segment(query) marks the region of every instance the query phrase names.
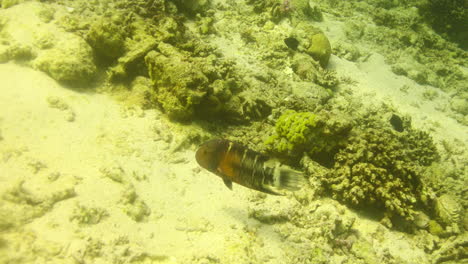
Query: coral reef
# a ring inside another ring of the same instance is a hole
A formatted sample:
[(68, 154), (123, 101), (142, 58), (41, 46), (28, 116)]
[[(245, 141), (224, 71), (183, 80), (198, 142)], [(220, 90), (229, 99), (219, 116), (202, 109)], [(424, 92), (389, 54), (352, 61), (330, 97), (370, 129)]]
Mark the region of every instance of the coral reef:
[(216, 56), (210, 56), (205, 58), (199, 57), (193, 57), (183, 51), (179, 50), (168, 44), (160, 43), (158, 47), (159, 52), (153, 51), (147, 54), (145, 61), (151, 78), (157, 91), (156, 96), (157, 100), (161, 105), (162, 109), (167, 113), (170, 118), (177, 120), (187, 120), (193, 117), (196, 107), (200, 105), (208, 93), (210, 84), (217, 80), (221, 80), (227, 73), (228, 69), (222, 69), (228, 65), (219, 63)]
[(198, 13), (203, 12), (208, 9), (208, 8), (210, 4), (210, 0), (175, 0), (174, 2), (179, 9), (192, 15)]
[(293, 110), (286, 110), (278, 119), (276, 123), (274, 132), (270, 137), (266, 139), (265, 144), (268, 150), (280, 155), (297, 161), (306, 153), (310, 156), (316, 157), (319, 155), (324, 155), (328, 156), (333, 155), (337, 148), (345, 143), (347, 135), (351, 128), (351, 122), (343, 117), (343, 119), (331, 118), (332, 113), (323, 111), (316, 114), (309, 112), (297, 112)]
[(439, 157), (435, 147), (428, 134), (420, 131), (409, 129), (403, 132), (399, 133), (386, 128), (367, 128), (353, 131), (345, 148), (339, 150), (335, 157), (335, 164), (333, 170), (322, 180), (332, 193), (333, 197), (352, 206), (363, 208), (377, 208), (383, 210), (390, 216), (401, 216), (411, 220), (415, 206), (421, 206), (425, 191), (424, 186), (421, 182), (421, 177), (425, 167), (429, 165)]
[(449, 35), (448, 37), (459, 43), (463, 49), (468, 48), (468, 32), (465, 25), (468, 20), (468, 3), (463, 0), (429, 0), (421, 6), (421, 13), (436, 31)]
[[(389, 2), (375, 1), (348, 1), (344, 2), (328, 0), (319, 2), (319, 7), (324, 11), (333, 14), (334, 18), (341, 20), (345, 23), (344, 30), (347, 40), (355, 46), (362, 44), (371, 46), (377, 51), (386, 57), (387, 62), (391, 64), (395, 73), (406, 76), (421, 84), (429, 84), (447, 91), (463, 91), (467, 76), (466, 72), (462, 71), (460, 67), (466, 67), (466, 52), (455, 44), (446, 40), (442, 36), (435, 33), (424, 20), (438, 20), (437, 25), (444, 27), (450, 22), (442, 22), (443, 18), (439, 15), (447, 11), (457, 13), (453, 18), (467, 15), (466, 9), (461, 12), (455, 11), (463, 8), (460, 0), (454, 1), (450, 0), (444, 1), (393, 1)], [(358, 21), (348, 19), (357, 15), (362, 16), (364, 20)], [(440, 6), (440, 9), (435, 8), (433, 13), (428, 11), (427, 6)], [(425, 18), (426, 14), (432, 18)], [(460, 22), (456, 25), (465, 25)]]
[(265, 88), (259, 87), (259, 81), (253, 79), (236, 69), (232, 61), (222, 58), (215, 49), (195, 43), (193, 48), (201, 48), (198, 52), (205, 55), (199, 56), (186, 50), (179, 49), (168, 44), (160, 43), (157, 48), (158, 51), (151, 51), (146, 55), (145, 60), (150, 77), (154, 85), (156, 100), (171, 119), (182, 121), (192, 120), (196, 116), (201, 119), (209, 119), (215, 117), (223, 116), (226, 121), (247, 121), (264, 117), (270, 113), (271, 108), (265, 100), (269, 97), (260, 92)]
[(119, 23), (123, 20), (120, 16), (116, 16), (110, 19), (108, 18), (103, 18), (95, 22), (91, 25), (86, 37), (87, 41), (94, 50), (97, 55), (109, 60), (113, 60), (121, 56), (125, 51), (124, 42), (126, 35), (125, 31), (125, 27)]

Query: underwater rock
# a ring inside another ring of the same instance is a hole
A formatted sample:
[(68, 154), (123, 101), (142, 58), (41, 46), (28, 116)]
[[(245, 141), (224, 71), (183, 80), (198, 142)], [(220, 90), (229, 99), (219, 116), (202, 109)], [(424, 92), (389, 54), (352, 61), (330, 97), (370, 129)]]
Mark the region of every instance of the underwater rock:
[(309, 0), (307, 5), (306, 6), (303, 11), (305, 15), (309, 17), (313, 20), (318, 22), (323, 21), (323, 15), (321, 10), (317, 2), (313, 1), (314, 0)]
[(9, 50), (9, 46), (7, 45), (0, 44), (0, 63), (4, 63), (9, 61), (10, 59)]
[(293, 70), (302, 80), (315, 82), (317, 79), (318, 72), (318, 68), (320, 67), (316, 61), (309, 56), (305, 54), (301, 53), (296, 53), (293, 58), (292, 61), (292, 68)]
[(200, 104), (203, 98), (207, 93), (210, 80), (201, 69), (206, 69), (210, 67), (201, 59), (191, 59), (187, 60), (181, 52), (168, 44), (161, 44), (157, 47), (164, 53), (153, 51), (146, 55), (145, 60), (151, 78), (157, 92), (156, 97), (162, 108), (168, 115), (171, 119), (180, 120), (189, 120), (194, 114), (195, 106)]
[(466, 260), (468, 243), (468, 234), (464, 232), (464, 234), (457, 237), (453, 239), (448, 240), (441, 245), (439, 249), (433, 252), (432, 257), (432, 263), (438, 264), (441, 263), (461, 263), (465, 262), (464, 259)]
[(91, 24), (90, 28), (86, 36), (86, 40), (93, 49), (98, 57), (102, 57), (109, 60), (113, 60), (119, 57), (124, 53), (125, 49), (124, 45), (125, 37), (125, 27), (119, 24), (117, 18), (111, 19), (107, 18), (103, 18)]
[(72, 85), (87, 85), (93, 80), (97, 73), (97, 69), (94, 63), (92, 49), (83, 39), (75, 35), (69, 34), (58, 42), (55, 48), (43, 51), (33, 63), (34, 67), (49, 74), (55, 80)]
[(162, 42), (157, 45), (157, 51), (151, 51), (145, 57), (145, 62), (154, 87), (154, 97), (163, 110), (172, 120), (187, 121), (195, 118), (206, 119), (221, 117), (226, 121), (233, 122), (246, 122), (264, 117), (271, 113), (271, 107), (268, 102), (269, 98), (265, 93), (265, 82), (260, 78), (246, 74), (234, 67), (234, 63), (218, 54), (216, 49), (194, 42), (193, 52), (184, 49), (180, 49)]
[(130, 50), (123, 55), (122, 57), (118, 58), (118, 62), (116, 66), (112, 66), (108, 72), (110, 81), (121, 81), (133, 76), (134, 75), (146, 75), (145, 71), (146, 69), (145, 65), (144, 58), (150, 51), (157, 47), (158, 43), (157, 39), (150, 37), (148, 37), (129, 47)]
[(125, 187), (121, 195), (120, 204), (123, 206), (122, 209), (125, 214), (134, 221), (139, 222), (143, 222), (147, 220), (151, 213), (151, 209), (147, 205), (138, 195), (133, 184), (129, 183)]
[(361, 56), (363, 55), (360, 49), (355, 45), (353, 45), (349, 43), (341, 41), (342, 42), (335, 43), (333, 49), (333, 54), (334, 54), (339, 57), (350, 61), (358, 61)]
[(97, 207), (90, 207), (79, 204), (76, 204), (70, 217), (69, 218), (70, 221), (75, 221), (80, 225), (94, 225), (99, 223), (105, 218), (109, 215), (106, 209)]
[(467, 2), (463, 0), (429, 0), (422, 3), (424, 3), (420, 8), (420, 12), (433, 28), (440, 33), (449, 35), (448, 36), (453, 40), (459, 43), (462, 48), (466, 49), (468, 44), (468, 32), (466, 29), (466, 22), (468, 19)]
[(18, 43), (11, 43), (8, 45), (0, 45), (0, 62), (6, 62), (12, 60), (26, 62), (24, 61), (29, 61), (35, 58), (37, 55), (33, 48), (29, 45)]

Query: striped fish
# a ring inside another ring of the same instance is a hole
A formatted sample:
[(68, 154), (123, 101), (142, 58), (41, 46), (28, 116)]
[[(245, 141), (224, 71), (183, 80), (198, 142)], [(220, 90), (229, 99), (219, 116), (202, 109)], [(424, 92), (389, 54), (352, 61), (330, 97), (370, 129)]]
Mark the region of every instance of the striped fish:
[(232, 182), (242, 185), (249, 188), (270, 194), (278, 195), (282, 195), (282, 190), (294, 191), (299, 189), (306, 181), (302, 173), (282, 165), (278, 162), (273, 161), (266, 156), (245, 147), (237, 143), (222, 139), (215, 139), (207, 142), (200, 146), (196, 153), (196, 159), (199, 165), (222, 178), (226, 186), (232, 190)]

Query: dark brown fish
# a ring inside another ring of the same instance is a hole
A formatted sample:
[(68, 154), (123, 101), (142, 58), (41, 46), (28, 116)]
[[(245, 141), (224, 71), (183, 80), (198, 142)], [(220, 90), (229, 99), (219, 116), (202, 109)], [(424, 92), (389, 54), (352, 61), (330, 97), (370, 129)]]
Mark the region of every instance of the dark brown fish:
[(299, 189), (306, 182), (302, 173), (281, 165), (279, 162), (272, 161), (266, 156), (249, 149), (237, 143), (222, 139), (215, 139), (207, 142), (200, 146), (196, 153), (196, 159), (200, 166), (221, 177), (228, 188), (232, 190), (232, 181), (246, 187), (267, 193), (277, 195), (282, 195), (281, 190), (288, 190), (293, 191)]

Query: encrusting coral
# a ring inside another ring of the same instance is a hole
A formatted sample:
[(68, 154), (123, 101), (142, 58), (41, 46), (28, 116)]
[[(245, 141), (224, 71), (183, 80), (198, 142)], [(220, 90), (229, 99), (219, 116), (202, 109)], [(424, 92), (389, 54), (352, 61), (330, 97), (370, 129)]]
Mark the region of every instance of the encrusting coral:
[(278, 119), (276, 123), (274, 133), (266, 139), (265, 143), (267, 150), (290, 161), (296, 162), (305, 154), (323, 166), (331, 167), (325, 174), (318, 177), (324, 188), (330, 192), (332, 197), (356, 208), (376, 209), (383, 213), (391, 219), (395, 216), (411, 219), (414, 214), (414, 209), (428, 209), (427, 192), (428, 188), (422, 182), (423, 174), (426, 168), (440, 158), (431, 137), (427, 133), (411, 128), (410, 123), (406, 124), (403, 131), (397, 131), (389, 124), (376, 119), (367, 117), (357, 118), (356, 123), (361, 125), (355, 125), (342, 114), (333, 113), (323, 110), (315, 114), (311, 112), (298, 112), (291, 110), (286, 110)]

